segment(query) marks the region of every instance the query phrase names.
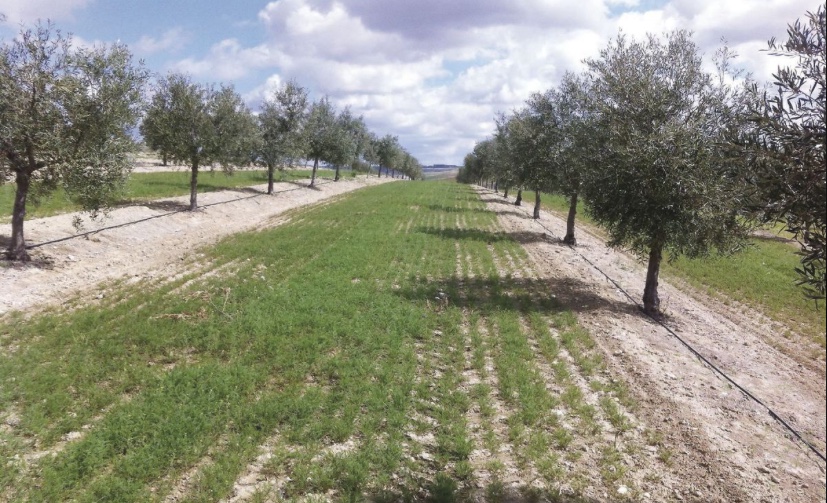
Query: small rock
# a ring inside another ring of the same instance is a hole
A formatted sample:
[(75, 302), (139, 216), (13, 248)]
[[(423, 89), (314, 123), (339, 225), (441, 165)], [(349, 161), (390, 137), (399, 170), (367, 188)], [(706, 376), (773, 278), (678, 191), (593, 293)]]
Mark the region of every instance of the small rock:
[(422, 452), (419, 456), (423, 461), (430, 462), (434, 459), (432, 455), (426, 452)]
[(438, 336), (442, 336), (443, 334), (444, 333), (440, 330), (434, 330), (433, 333), (433, 335)]
[(775, 475), (771, 475), (770, 478), (771, 481), (776, 484), (780, 484), (780, 481)]
[(622, 485), (618, 487), (617, 492), (620, 495), (624, 496), (628, 494), (629, 492), (628, 486)]
[(758, 469), (759, 472), (766, 474), (770, 474), (771, 472), (769, 468), (765, 466), (759, 466)]

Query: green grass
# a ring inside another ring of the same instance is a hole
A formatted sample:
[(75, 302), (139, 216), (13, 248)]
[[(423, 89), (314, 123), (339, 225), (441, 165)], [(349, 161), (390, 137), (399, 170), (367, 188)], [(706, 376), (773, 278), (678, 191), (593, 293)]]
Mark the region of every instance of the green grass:
[[(189, 194), (190, 171), (181, 170), (171, 172), (133, 173), (128, 180), (122, 198), (117, 204), (126, 204)], [(219, 170), (215, 171), (204, 170), (199, 173), (198, 188), (199, 193), (203, 193), (267, 183), (267, 172), (262, 170), (239, 170), (228, 176)], [(79, 207), (71, 202), (63, 190), (59, 189), (40, 200), (38, 204), (30, 204), (27, 210), (27, 219), (38, 218), (65, 212), (78, 211)], [(0, 221), (10, 220), (14, 199), (15, 183), (0, 186)], [(311, 177), (311, 170), (286, 170), (276, 173), (275, 181), (287, 181)], [(330, 176), (326, 171), (317, 175)]]
[[(789, 338), (796, 331), (823, 349), (827, 346), (827, 312), (824, 307), (824, 300), (817, 303), (805, 297), (796, 283), (797, 277), (794, 269), (800, 266), (800, 257), (796, 254), (797, 248), (786, 242), (763, 238), (753, 238), (745, 251), (729, 256), (714, 256), (696, 259), (679, 258), (671, 262), (665, 261), (662, 266), (662, 272), (666, 278), (673, 277), (686, 281), (694, 287), (726, 303), (730, 299), (757, 309), (790, 329), (780, 331), (779, 336)], [(542, 208), (564, 217), (568, 215), (569, 203), (563, 196), (542, 194)], [(578, 203), (577, 225), (602, 233), (589, 217), (583, 204)], [(523, 191), (523, 206), (532, 207), (534, 199), (534, 192)], [(824, 351), (813, 351), (813, 359), (824, 359)]]
[[(296, 211), (293, 219), (282, 227), (233, 236), (202, 252), (220, 274), (111, 286), (101, 305), (39, 315), (25, 321), (11, 316), (0, 328), (0, 420), (15, 417), (15, 428), (0, 429), (0, 455), (7, 461), (0, 475), (2, 501), (161, 501), (186, 478), (184, 501), (215, 501), (229, 496), (234, 482), (268, 445), (271, 457), (259, 467), (261, 475), (284, 482), (276, 489), (260, 487), (254, 500), (309, 498), (333, 494), (335, 499), (396, 501), (405, 499), (468, 500), (479, 469), (491, 472), (489, 491), (494, 495), (505, 469), (537, 474), (550, 486), (564, 482), (585, 488), (587, 475), (566, 465), (584, 455), (576, 446), (585, 441), (599, 444), (589, 452), (601, 453), (610, 447), (600, 434), (580, 432), (580, 425), (594, 425), (605, 409), (609, 420), (626, 428), (623, 400), (600, 409), (583, 403), (586, 387), (561, 398), (552, 388), (569, 389), (573, 378), (584, 382), (597, 368), (594, 341), (576, 323), (574, 315), (548, 297), (547, 283), (513, 273), (531, 271), (527, 254), (498, 227), (497, 221), (470, 188), (449, 182), (384, 184), (350, 194), (333, 203)], [(618, 455), (593, 455), (605, 481), (631, 483)], [(475, 461), (473, 452), (484, 448), (495, 454), (506, 443), (511, 460)], [(566, 429), (553, 409), (562, 408), (575, 428)], [(468, 371), (483, 380), (469, 385)], [(554, 491), (536, 497), (555, 501)], [(576, 353), (575, 364), (560, 357)]]

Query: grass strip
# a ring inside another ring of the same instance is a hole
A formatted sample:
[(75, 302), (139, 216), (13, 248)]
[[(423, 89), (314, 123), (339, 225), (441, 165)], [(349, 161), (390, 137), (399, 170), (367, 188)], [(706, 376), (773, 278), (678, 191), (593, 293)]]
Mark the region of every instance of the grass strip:
[[(127, 205), (162, 198), (181, 196), (189, 194), (190, 172), (185, 170), (164, 172), (131, 173), (121, 197), (114, 205)], [(204, 193), (263, 184), (267, 183), (267, 172), (262, 170), (237, 170), (228, 176), (221, 171), (207, 171), (199, 173), (198, 188), (199, 193)], [(42, 198), (30, 198), (26, 219), (40, 218), (66, 212), (80, 211), (80, 207), (73, 203), (61, 188)], [(0, 186), (0, 222), (10, 221), (16, 185), (11, 183)], [(311, 170), (286, 170), (275, 172), (275, 182), (287, 182), (311, 177)], [(324, 172), (319, 174), (324, 178)]]

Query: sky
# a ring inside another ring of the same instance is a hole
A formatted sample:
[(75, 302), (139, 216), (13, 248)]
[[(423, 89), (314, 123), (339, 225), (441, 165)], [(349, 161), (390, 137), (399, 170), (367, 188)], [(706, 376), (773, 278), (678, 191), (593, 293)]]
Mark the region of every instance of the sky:
[(338, 109), (348, 106), (378, 135), (394, 134), (402, 146), (423, 164), (459, 164), (478, 141), (493, 134), (495, 114), (520, 108), (531, 94), (558, 86), (564, 73), (585, 71), (584, 59), (595, 58), (620, 31), (636, 39), (677, 29), (690, 30), (708, 65), (723, 40), (739, 55), (734, 62), (760, 82), (770, 81), (773, 71), (791, 61), (763, 52), (772, 36), (784, 41), (787, 25), (817, 9), (819, 0), (295, 0), (0, 0), (0, 12), (7, 17), (0, 27), (2, 40), (13, 39), (22, 27), (48, 18), (79, 45), (122, 42), (158, 76), (174, 71), (186, 73), (199, 83), (232, 84), (253, 111), (276, 89), (291, 79), (308, 89), (312, 100), (327, 96)]

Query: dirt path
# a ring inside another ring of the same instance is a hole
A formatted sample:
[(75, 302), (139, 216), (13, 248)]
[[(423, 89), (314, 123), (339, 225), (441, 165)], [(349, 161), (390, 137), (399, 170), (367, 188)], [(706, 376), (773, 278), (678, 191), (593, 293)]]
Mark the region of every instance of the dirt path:
[[(658, 429), (675, 451), (673, 462), (676, 467), (705, 467), (710, 475), (706, 485), (734, 484), (753, 501), (823, 501), (825, 497), (824, 463), (789, 437), (765, 409), (748, 400), (695, 357), (661, 327), (641, 314), (613, 284), (584, 260), (583, 256), (623, 287), (634, 299), (641, 299), (646, 267), (629, 256), (607, 248), (602, 240), (580, 229), (576, 251), (558, 242), (565, 233), (565, 220), (543, 211), (540, 222), (550, 233), (531, 219), (528, 208), (517, 208), (498, 195), (480, 192), (489, 209), (496, 211), (504, 228), (520, 240), (540, 271), (551, 280), (548, 289), (573, 310), (597, 340), (613, 372), (623, 376), (635, 391), (643, 421)], [(825, 380), (823, 364), (803, 365), (789, 351), (783, 352), (769, 342), (780, 337), (766, 318), (751, 310), (715, 309), (715, 302), (698, 294), (690, 295), (661, 280), (660, 293), (668, 315), (667, 324), (707, 358), (768, 405), (824, 453), (825, 445)]]
[[(148, 204), (115, 209), (105, 220), (86, 224), (85, 232), (96, 231), (84, 237), (77, 237), (72, 222), (77, 212), (27, 221), (25, 230), (28, 245), (47, 243), (30, 250), (35, 259), (49, 263), (48, 267), (36, 266), (9, 266), (7, 262), (0, 270), (0, 317), (11, 311), (25, 311), (64, 303), (78, 294), (87, 295), (93, 300), (99, 295), (100, 284), (106, 280), (174, 276), (181, 261), (199, 247), (234, 233), (276, 224), (273, 218), (290, 209), (318, 202), (362, 187), (387, 182), (387, 178), (360, 178), (336, 182), (320, 181), (316, 189), (306, 188), (307, 181), (275, 184), (273, 196), (265, 195), (266, 185), (200, 194), (198, 198), (200, 209), (193, 213), (181, 210), (188, 204), (189, 196), (159, 200)], [(10, 223), (0, 231), (0, 243), (6, 244), (10, 236)]]

